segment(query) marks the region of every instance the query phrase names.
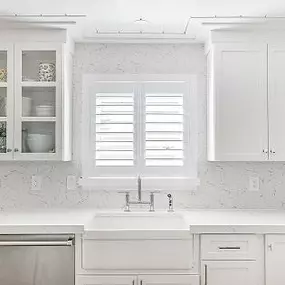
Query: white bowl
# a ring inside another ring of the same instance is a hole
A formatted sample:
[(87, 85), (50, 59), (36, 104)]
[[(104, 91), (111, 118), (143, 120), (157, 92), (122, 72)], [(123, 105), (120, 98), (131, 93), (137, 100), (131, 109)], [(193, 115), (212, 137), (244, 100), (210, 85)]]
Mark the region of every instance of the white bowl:
[(27, 139), (27, 144), (29, 148), (32, 153), (47, 153), (54, 149), (54, 142), (53, 135), (51, 134), (28, 134)]
[(54, 106), (48, 105), (38, 105), (40, 106), (36, 106), (36, 115), (42, 117), (50, 117), (54, 116)]

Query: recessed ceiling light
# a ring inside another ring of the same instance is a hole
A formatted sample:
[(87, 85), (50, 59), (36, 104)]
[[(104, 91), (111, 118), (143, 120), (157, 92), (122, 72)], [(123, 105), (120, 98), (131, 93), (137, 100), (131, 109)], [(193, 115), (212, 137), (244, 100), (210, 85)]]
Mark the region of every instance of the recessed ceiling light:
[(149, 24), (149, 20), (148, 22), (147, 20), (143, 18), (140, 18), (134, 21), (135, 25), (136, 24), (146, 25), (144, 24)]

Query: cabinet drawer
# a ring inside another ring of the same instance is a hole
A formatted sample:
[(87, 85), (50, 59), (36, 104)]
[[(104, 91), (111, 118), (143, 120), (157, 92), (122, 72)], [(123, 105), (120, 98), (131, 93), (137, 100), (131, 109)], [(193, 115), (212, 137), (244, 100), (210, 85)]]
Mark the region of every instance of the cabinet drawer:
[(205, 260), (256, 260), (262, 255), (264, 242), (262, 235), (202, 235), (201, 238), (201, 258)]

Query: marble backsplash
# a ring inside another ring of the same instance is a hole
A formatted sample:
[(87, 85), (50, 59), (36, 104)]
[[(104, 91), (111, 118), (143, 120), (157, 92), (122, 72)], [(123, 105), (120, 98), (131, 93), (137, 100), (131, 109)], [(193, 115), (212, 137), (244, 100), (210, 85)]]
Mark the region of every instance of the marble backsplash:
[[(67, 207), (110, 208), (114, 209), (122, 207), (124, 200), (123, 195), (115, 192), (97, 191), (86, 191), (82, 189), (66, 190), (66, 175), (80, 175), (80, 143), (81, 115), (82, 89), (82, 75), (86, 73), (107, 74), (139, 73), (160, 74), (194, 74), (198, 76), (198, 148), (198, 173), (201, 183), (199, 187), (190, 191), (178, 191), (174, 193), (174, 204), (176, 208), (268, 208), (281, 209), (285, 208), (285, 163), (219, 163), (207, 162), (206, 157), (206, 62), (202, 45), (144, 44), (77, 44), (74, 61), (74, 128), (76, 132), (76, 139), (74, 139), (74, 161), (58, 163), (48, 162), (0, 162), (0, 211), (18, 209)], [(248, 192), (249, 176), (260, 176), (260, 192)], [(30, 184), (32, 175), (39, 175), (43, 178), (41, 191), (31, 191)], [(161, 193), (156, 196), (156, 208), (167, 208), (166, 193)]]

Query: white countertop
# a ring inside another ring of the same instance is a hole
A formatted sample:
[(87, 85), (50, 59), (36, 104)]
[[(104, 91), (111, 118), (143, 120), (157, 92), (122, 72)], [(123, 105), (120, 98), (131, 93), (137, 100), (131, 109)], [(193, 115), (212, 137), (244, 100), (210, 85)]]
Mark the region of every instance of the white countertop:
[[(191, 210), (187, 211), (179, 211), (184, 217), (185, 221), (189, 226), (191, 233), (280, 233), (285, 233), (285, 211), (267, 210)], [(52, 233), (56, 234), (61, 233), (83, 233), (88, 224), (97, 213), (103, 213), (92, 210), (81, 210), (64, 209), (60, 210), (48, 210), (17, 212), (0, 212), (0, 234), (36, 234)], [(104, 211), (104, 213), (117, 213), (121, 211)]]

